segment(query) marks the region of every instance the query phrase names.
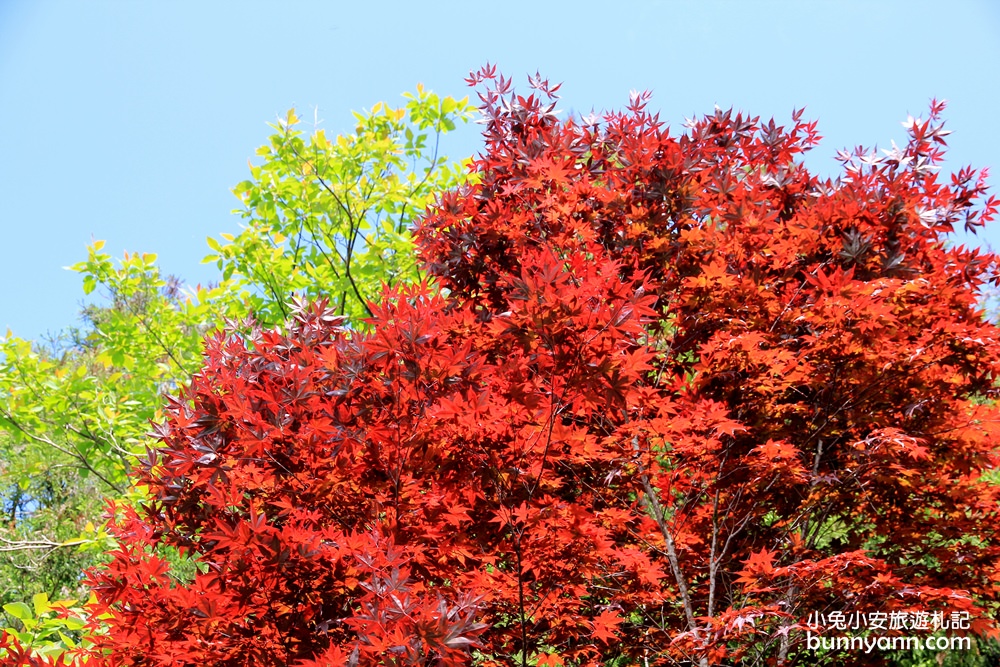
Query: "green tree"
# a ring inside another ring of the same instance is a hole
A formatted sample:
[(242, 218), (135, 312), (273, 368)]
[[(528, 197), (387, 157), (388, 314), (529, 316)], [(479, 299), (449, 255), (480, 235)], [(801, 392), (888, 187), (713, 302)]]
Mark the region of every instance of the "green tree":
[(381, 283), (411, 282), (419, 278), (409, 234), (411, 224), (433, 200), (435, 194), (454, 187), (464, 178), (462, 166), (439, 156), (441, 135), (456, 128), (456, 121), (468, 119), (472, 110), (467, 101), (440, 97), (418, 85), (416, 93), (403, 95), (409, 100), (405, 107), (391, 108), (379, 102), (368, 114), (356, 114), (356, 133), (329, 140), (321, 129), (304, 142), (294, 111), (278, 123), (268, 145), (257, 150), (266, 162), (251, 169), (251, 179), (240, 183), (234, 191), (244, 204), (245, 230), (236, 237), (224, 234), (225, 245), (212, 238), (208, 243), (216, 253), (205, 260), (215, 260), (225, 279), (244, 295), (259, 324), (281, 323), (288, 315), (287, 304), (292, 293), (311, 299), (325, 296), (356, 323), (369, 314), (366, 303), (381, 290)]

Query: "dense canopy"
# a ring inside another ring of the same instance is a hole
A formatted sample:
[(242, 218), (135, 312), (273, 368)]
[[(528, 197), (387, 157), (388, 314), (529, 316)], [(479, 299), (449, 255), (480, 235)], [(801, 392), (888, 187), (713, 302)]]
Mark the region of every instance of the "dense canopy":
[[(535, 76), (527, 98), (487, 67), (471, 77), (482, 98), (485, 146), (467, 184), (444, 192), (417, 223), (414, 236), (427, 281), (388, 288), (369, 303), (365, 328), (349, 326), (328, 303), (297, 303), (286, 325), (272, 329), (236, 321), (209, 341), (203, 367), (170, 403), (135, 483), (148, 489), (147, 503), (112, 507), (117, 546), (108, 565), (89, 574), (105, 631), (86, 651), (91, 665), (613, 665), (694, 663), (817, 664), (804, 642), (813, 612), (967, 612), (975, 635), (994, 633), (1000, 594), (1000, 458), (996, 378), (1000, 372), (1000, 332), (983, 318), (976, 294), (995, 272), (996, 256), (946, 243), (955, 225), (979, 228), (997, 212), (981, 174), (966, 169), (948, 179), (936, 173), (944, 149), (943, 104), (908, 123), (910, 143), (884, 156), (844, 153), (838, 180), (816, 178), (800, 160), (819, 140), (815, 125), (795, 113), (789, 127), (720, 109), (674, 134), (648, 111), (646, 94), (601, 119), (559, 118), (553, 85)], [(197, 565), (187, 578), (175, 576), (160, 552), (175, 547)], [(882, 665), (883, 655), (852, 655)]]

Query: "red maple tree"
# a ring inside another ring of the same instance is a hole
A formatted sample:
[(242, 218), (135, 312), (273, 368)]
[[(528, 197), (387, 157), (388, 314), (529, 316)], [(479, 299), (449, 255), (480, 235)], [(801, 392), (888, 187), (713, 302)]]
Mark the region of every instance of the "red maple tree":
[[(814, 663), (802, 642), (812, 612), (968, 611), (976, 634), (992, 633), (1000, 596), (1000, 486), (991, 478), (1000, 461), (996, 378), (1000, 377), (1000, 333), (977, 309), (977, 290), (995, 271), (996, 256), (944, 243), (956, 223), (973, 230), (993, 218), (998, 202), (985, 196), (984, 175), (965, 168), (945, 183), (936, 173), (945, 145), (941, 103), (933, 102), (928, 119), (909, 122), (909, 144), (882, 157), (860, 151), (841, 155), (845, 173), (836, 180), (819, 180), (799, 160), (819, 137), (797, 111), (789, 128), (720, 110), (675, 135), (646, 109), (648, 95), (634, 95), (628, 110), (598, 119), (558, 119), (553, 86), (536, 76), (526, 98), (486, 67), (470, 80), (481, 88), (486, 141), (472, 186), (444, 194), (416, 231), (417, 248), (435, 283), (387, 291), (364, 332), (350, 331), (322, 305), (300, 305), (286, 331), (236, 327), (210, 341), (204, 369), (170, 406), (139, 482), (152, 499), (141, 511), (116, 508), (119, 546), (108, 566), (89, 575), (111, 631), (96, 638), (91, 665), (458, 665), (489, 665)], [(176, 581), (157, 549), (175, 546), (199, 564), (192, 581)]]

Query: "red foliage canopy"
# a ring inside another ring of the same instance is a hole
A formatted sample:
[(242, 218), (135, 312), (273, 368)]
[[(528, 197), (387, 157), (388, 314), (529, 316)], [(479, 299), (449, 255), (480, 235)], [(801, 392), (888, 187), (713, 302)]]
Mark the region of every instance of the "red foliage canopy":
[[(471, 81), (482, 87), (486, 148), (475, 164), (476, 184), (444, 195), (416, 232), (419, 251), (436, 283), (384, 294), (366, 333), (350, 332), (321, 305), (300, 307), (286, 332), (235, 328), (209, 342), (204, 369), (175, 401), (140, 479), (153, 498), (141, 512), (117, 508), (120, 547), (91, 580), (111, 627), (93, 652), (105, 665), (464, 665), (475, 647), (483, 664), (598, 664), (617, 656), (629, 664), (770, 660), (810, 663), (801, 641), (811, 611), (968, 611), (977, 633), (991, 632), (1000, 597), (1000, 486), (988, 477), (1000, 464), (996, 378), (1000, 377), (1000, 332), (977, 310), (976, 293), (995, 266), (996, 256), (943, 243), (956, 222), (975, 229), (994, 217), (996, 200), (973, 206), (986, 193), (982, 175), (965, 168), (945, 184), (935, 175), (945, 142), (938, 102), (927, 119), (909, 122), (910, 142), (885, 156), (844, 154), (841, 178), (821, 181), (796, 160), (819, 139), (797, 112), (790, 128), (719, 110), (672, 136), (636, 94), (627, 110), (598, 120), (558, 120), (551, 86), (536, 76), (528, 98), (486, 68)], [(192, 556), (200, 568), (191, 581), (175, 581), (158, 550), (166, 544)]]

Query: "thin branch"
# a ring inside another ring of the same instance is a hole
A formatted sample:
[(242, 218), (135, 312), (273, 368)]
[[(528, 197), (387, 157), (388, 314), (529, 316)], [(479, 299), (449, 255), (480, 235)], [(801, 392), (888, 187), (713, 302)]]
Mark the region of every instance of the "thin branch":
[(107, 478), (96, 469), (92, 465), (83, 454), (78, 451), (72, 451), (56, 443), (46, 436), (40, 436), (33, 433), (28, 430), (17, 421), (7, 410), (0, 408), (0, 415), (25, 436), (34, 441), (51, 447), (78, 461), (89, 471), (110, 487), (120, 494), (124, 494), (124, 489)]
[[(691, 631), (697, 634), (697, 628), (686, 580), (681, 569), (673, 536), (665, 522), (663, 510), (659, 502), (658, 496), (653, 488), (644, 465), (641, 460), (641, 456), (638, 457), (639, 476), (644, 493), (639, 499), (656, 523), (666, 543), (668, 560), (680, 593), (688, 626)], [(638, 436), (633, 436), (633, 449), (639, 454)]]
[(57, 542), (44, 538), (33, 540), (15, 541), (0, 537), (0, 541), (4, 546), (0, 546), (0, 552), (4, 553), (45, 550), (49, 553), (60, 548), (78, 546), (93, 542), (93, 540), (85, 539), (70, 540), (65, 542)]

